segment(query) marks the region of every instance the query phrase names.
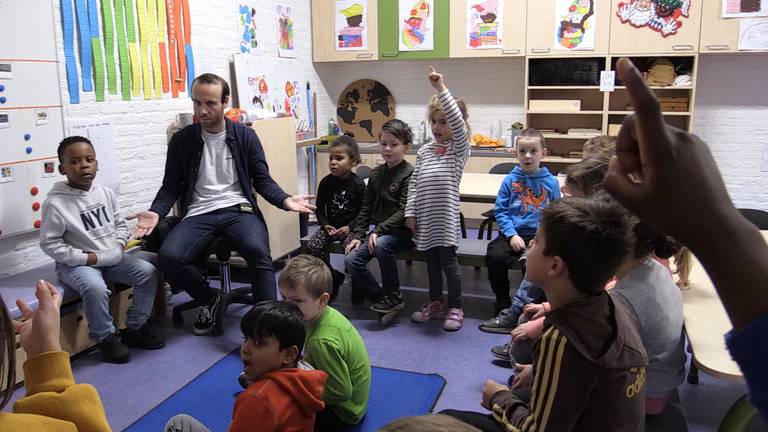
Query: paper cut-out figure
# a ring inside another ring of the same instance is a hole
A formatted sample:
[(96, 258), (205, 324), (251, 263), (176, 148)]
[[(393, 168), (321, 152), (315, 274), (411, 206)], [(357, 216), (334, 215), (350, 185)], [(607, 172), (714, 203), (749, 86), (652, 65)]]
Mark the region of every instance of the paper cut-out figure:
[(645, 26), (660, 33), (664, 37), (676, 34), (678, 29), (683, 25), (682, 18), (689, 18), (690, 0), (631, 0), (628, 2), (621, 2), (618, 7), (617, 14), (622, 23), (628, 23), (633, 26), (639, 28)]

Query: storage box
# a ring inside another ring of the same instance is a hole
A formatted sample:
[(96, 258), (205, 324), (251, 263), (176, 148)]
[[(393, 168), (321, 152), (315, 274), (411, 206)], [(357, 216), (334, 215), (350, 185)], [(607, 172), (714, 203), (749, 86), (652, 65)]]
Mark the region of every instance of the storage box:
[(577, 112), (581, 110), (581, 100), (554, 100), (537, 99), (533, 100), (529, 100), (529, 111), (556, 111)]
[(620, 124), (608, 124), (608, 133), (606, 133), (610, 136), (618, 136), (620, 130), (622, 125)]

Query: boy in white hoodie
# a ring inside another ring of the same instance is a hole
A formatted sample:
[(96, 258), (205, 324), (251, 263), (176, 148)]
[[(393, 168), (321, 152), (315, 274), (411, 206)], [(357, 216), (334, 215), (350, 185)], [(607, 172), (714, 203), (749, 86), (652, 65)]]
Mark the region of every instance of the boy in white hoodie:
[[(94, 148), (88, 138), (73, 136), (64, 139), (58, 146), (59, 170), (68, 180), (56, 183), (43, 204), (40, 237), (40, 248), (55, 260), (58, 279), (80, 294), (89, 326), (89, 335), (98, 345), (106, 361), (114, 363), (127, 363), (130, 359), (130, 348), (157, 349), (164, 347), (164, 340), (152, 332), (146, 322), (151, 313), (159, 276), (157, 269), (150, 263), (123, 253), (130, 233), (126, 222), (118, 213), (119, 207), (114, 193), (110, 188), (93, 183), (98, 167)], [(127, 313), (126, 328), (119, 338), (109, 311), (109, 291), (105, 279), (134, 287), (133, 301)]]

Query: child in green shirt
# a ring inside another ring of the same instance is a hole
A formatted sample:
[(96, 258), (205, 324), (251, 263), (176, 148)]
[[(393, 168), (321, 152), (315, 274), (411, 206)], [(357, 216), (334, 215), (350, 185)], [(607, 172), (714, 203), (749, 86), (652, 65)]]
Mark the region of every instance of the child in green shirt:
[(329, 269), (320, 259), (307, 255), (300, 255), (289, 262), (280, 274), (278, 282), (281, 298), (297, 305), (303, 314), (307, 328), (304, 359), (314, 367), (327, 373), (328, 377), (323, 395), (326, 409), (316, 415), (315, 432), (326, 431), (336, 432), (349, 430), (361, 421), (365, 414), (369, 397), (371, 378), (371, 370), (367, 350), (359, 333), (343, 315), (328, 305), (332, 284), (332, 277)]

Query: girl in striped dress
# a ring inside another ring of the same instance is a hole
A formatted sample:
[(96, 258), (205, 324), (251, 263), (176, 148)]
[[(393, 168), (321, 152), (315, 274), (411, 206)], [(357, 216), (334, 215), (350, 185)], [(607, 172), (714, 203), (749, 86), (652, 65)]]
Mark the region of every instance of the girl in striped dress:
[[(417, 250), (426, 251), (427, 257), (430, 302), (423, 305), (410, 316), (413, 322), (423, 322), (445, 316), (444, 329), (450, 331), (460, 330), (463, 320), (463, 312), (461, 302), (461, 280), (457, 257), (460, 223), (459, 186), (463, 170), (470, 153), (466, 106), (462, 101), (454, 99), (444, 83), (443, 76), (430, 66), (429, 81), (438, 93), (429, 103), (428, 112), (434, 142), (422, 145), (418, 152), (415, 168), (410, 181), (405, 214), (405, 226), (412, 231)], [(447, 306), (442, 297), (442, 276), (445, 272), (448, 288), (448, 301)]]

